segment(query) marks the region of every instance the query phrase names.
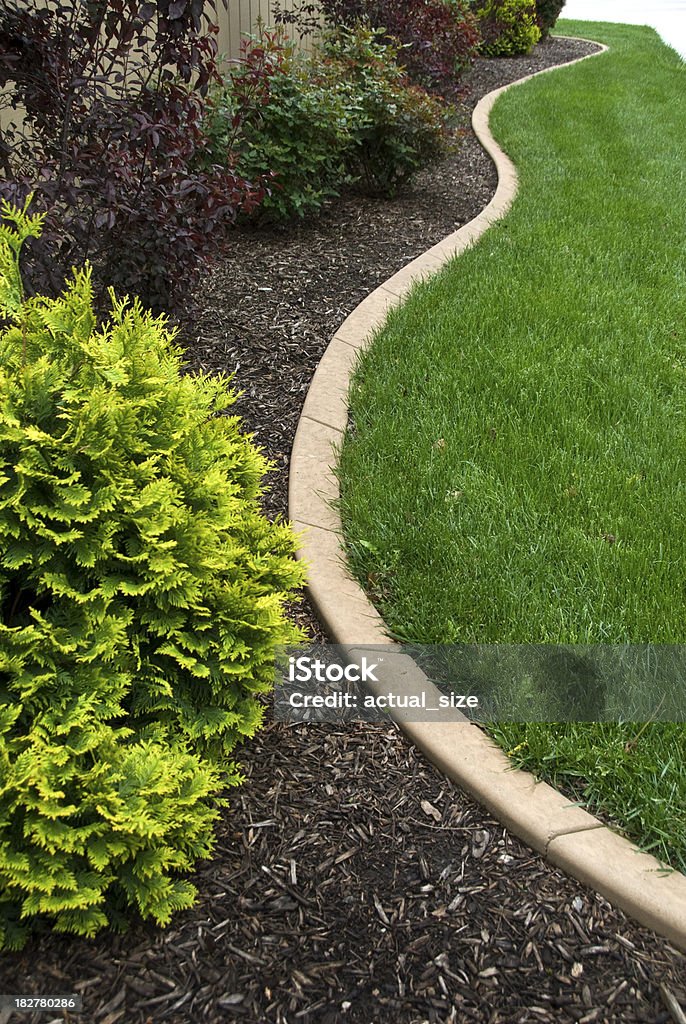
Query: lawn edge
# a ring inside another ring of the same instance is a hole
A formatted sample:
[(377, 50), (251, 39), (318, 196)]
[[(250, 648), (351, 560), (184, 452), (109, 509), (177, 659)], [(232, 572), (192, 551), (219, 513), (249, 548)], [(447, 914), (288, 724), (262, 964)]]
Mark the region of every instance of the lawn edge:
[[(390, 308), (400, 304), (413, 285), (471, 246), (489, 227), (507, 213), (518, 190), (516, 167), (495, 141), (488, 124), (491, 110), (501, 93), (534, 77), (599, 56), (609, 48), (591, 39), (601, 51), (531, 74), (485, 95), (473, 110), (472, 123), (477, 138), (495, 163), (499, 181), (494, 196), (477, 217), (406, 265), (363, 300), (336, 331), (315, 372), (302, 411), (292, 449), (289, 482), (289, 515), (298, 540), (297, 557), (307, 563), (309, 597), (332, 640), (346, 649), (350, 660), (358, 660), (366, 647), (380, 645), (402, 649), (390, 639), (384, 622), (348, 569), (339, 511), (338, 456), (348, 421), (348, 386), (359, 353), (382, 325)], [(678, 872), (666, 873), (658, 860), (607, 827), (601, 821), (528, 772), (513, 768), (506, 755), (484, 732), (456, 711), (454, 720), (438, 722), (408, 722), (398, 712), (392, 717), (437, 768), (484, 806), (508, 828), (547, 859), (686, 952), (686, 877)], [(416, 666), (402, 676), (408, 692), (435, 689)], [(378, 685), (381, 692), (399, 677), (390, 662)]]

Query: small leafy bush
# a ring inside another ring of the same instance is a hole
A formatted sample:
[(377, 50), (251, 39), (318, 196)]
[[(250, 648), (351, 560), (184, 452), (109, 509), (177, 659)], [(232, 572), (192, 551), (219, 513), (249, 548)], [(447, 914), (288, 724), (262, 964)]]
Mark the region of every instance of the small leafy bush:
[(302, 579), (288, 525), (268, 523), (257, 506), (265, 463), (228, 411), (234, 398), (224, 379), (186, 376), (164, 320), (111, 293), (109, 320), (97, 323), (90, 270), (77, 271), (59, 298), (24, 298), (19, 272), (19, 251), (26, 238), (39, 236), (42, 218), (3, 204), (0, 231), (0, 520), (0, 946), (19, 947), (32, 920), (52, 922), (56, 929), (90, 936), (106, 924), (122, 924), (133, 911), (165, 924), (175, 910), (192, 905), (194, 887), (176, 876), (211, 851), (221, 790), (242, 780), (230, 755), (241, 738), (252, 736), (263, 718), (258, 695), (269, 689), (273, 675), (273, 645), (296, 639), (282, 609), (287, 595)]
[(145, 2), (141, 0), (113, 0), (107, 3), (84, 0), (7, 0), (0, 11), (0, 102), (17, 124), (24, 111), (23, 129), (11, 128), (3, 133), (0, 160), (4, 174), (0, 184), (0, 197), (21, 204), (30, 191), (35, 195), (36, 207), (46, 213), (42, 239), (29, 245), (23, 259), (28, 292), (58, 295), (73, 265), (89, 259), (98, 267), (99, 279), (138, 296), (155, 310), (184, 308), (222, 225), (232, 222), (238, 210), (255, 206), (264, 194), (263, 183), (247, 181), (207, 161), (208, 141), (203, 131), (203, 94), (216, 75), (214, 36), (202, 28), (205, 0)]
[(486, 56), (514, 56), (528, 53), (541, 37), (541, 33), (536, 22), (536, 0), (487, 0), (478, 5), (475, 12), (479, 20), (479, 25), (483, 40), (479, 51)]
[(380, 34), (361, 23), (351, 29), (341, 28), (325, 37), (319, 71), (332, 85), (336, 81), (347, 81), (351, 90), (350, 102), (355, 113), (352, 142), (346, 153), (346, 163), (352, 179), (364, 190), (372, 194), (391, 195), (419, 169), (442, 156), (449, 147), (452, 108), (411, 83), (398, 62), (399, 46), (381, 39)]
[(415, 83), (431, 89), (450, 94), (454, 91), (460, 74), (470, 66), (477, 52), (480, 38), (477, 22), (466, 0), (322, 0), (322, 10), (332, 26), (352, 28), (360, 19), (375, 29), (382, 29), (388, 42), (392, 39), (401, 44), (397, 52), (397, 59), (404, 67)]
[(298, 52), (278, 33), (263, 32), (261, 36), (245, 40), (241, 62), (231, 69), (221, 89), (216, 89), (210, 97), (207, 132), (212, 141), (212, 160), (226, 162), (228, 153), (232, 158), (232, 167), (241, 179), (266, 181), (267, 193), (258, 210), (260, 218), (283, 220), (317, 211), (326, 200), (337, 195), (341, 183), (346, 180), (345, 151), (350, 144), (352, 123), (356, 112), (348, 83), (320, 75), (310, 59)]
[(297, 56), (274, 35), (267, 33), (247, 46), (242, 63), (230, 72), (223, 90), (212, 98), (208, 132), (214, 143), (213, 159), (224, 157), (240, 176), (270, 178), (268, 194), (257, 214), (279, 220), (316, 211), (346, 183), (376, 195), (390, 195), (418, 169), (444, 153), (448, 146), (451, 108), (412, 83), (398, 63), (398, 46), (385, 41), (372, 29), (359, 23), (355, 28), (331, 31), (311, 57)]
[(536, 0), (536, 21), (541, 33), (541, 39), (547, 38), (559, 17), (566, 0)]

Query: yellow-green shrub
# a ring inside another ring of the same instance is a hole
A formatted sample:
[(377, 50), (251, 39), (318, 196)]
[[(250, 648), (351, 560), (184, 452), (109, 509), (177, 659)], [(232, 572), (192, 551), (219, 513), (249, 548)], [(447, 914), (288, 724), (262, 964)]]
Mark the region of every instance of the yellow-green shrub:
[(485, 2), (478, 2), (475, 11), (483, 41), (480, 46), (480, 52), (487, 56), (513, 56), (528, 53), (541, 37), (541, 31), (537, 23), (537, 13), (535, 0), (485, 0)]
[(0, 233), (0, 449), (0, 945), (19, 946), (24, 923), (35, 917), (51, 920), (58, 929), (90, 934), (132, 908), (164, 924), (174, 910), (192, 903), (194, 888), (174, 875), (210, 852), (220, 790), (241, 780), (230, 755), (239, 739), (253, 735), (263, 717), (258, 695), (269, 688), (273, 674), (273, 645), (293, 640), (295, 632), (283, 614), (284, 599), (301, 578), (288, 525), (268, 523), (257, 506), (265, 462), (227, 410), (235, 398), (224, 379), (186, 375), (163, 319), (113, 295), (109, 320), (99, 325), (93, 311), (90, 270), (77, 271), (61, 297), (23, 299), (18, 256), (24, 238), (39, 235), (41, 219), (3, 205)]

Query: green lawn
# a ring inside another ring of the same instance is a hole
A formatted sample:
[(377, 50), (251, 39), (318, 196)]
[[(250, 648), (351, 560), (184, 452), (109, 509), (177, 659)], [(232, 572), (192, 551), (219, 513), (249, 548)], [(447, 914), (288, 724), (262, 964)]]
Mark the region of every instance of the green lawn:
[[(610, 53), (535, 79), (500, 98), (491, 120), (493, 132), (520, 170), (520, 192), (509, 216), (393, 313), (362, 361), (350, 392), (353, 425), (341, 455), (342, 510), (351, 562), (396, 636), (420, 643), (510, 642), (514, 643), (683, 642), (686, 631), (686, 531), (684, 527), (686, 360), (686, 66), (646, 28), (561, 22), (558, 31), (597, 39), (610, 45)], [(550, 778), (591, 781), (587, 797), (622, 822), (634, 837), (686, 871), (686, 726), (504, 725), (496, 736), (525, 763)]]

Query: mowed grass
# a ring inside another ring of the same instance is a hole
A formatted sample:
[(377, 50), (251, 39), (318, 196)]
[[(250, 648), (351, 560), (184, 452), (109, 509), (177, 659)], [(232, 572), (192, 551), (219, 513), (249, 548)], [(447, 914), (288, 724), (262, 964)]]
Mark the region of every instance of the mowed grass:
[[(499, 100), (490, 121), (496, 138), (518, 166), (521, 190), (508, 217), (395, 311), (362, 360), (351, 389), (352, 429), (345, 440), (341, 458), (342, 509), (348, 549), (354, 568), (396, 636), (420, 643), (682, 643), (686, 638), (685, 417), (686, 375), (686, 65), (646, 28), (561, 22), (558, 31), (605, 41), (611, 52), (519, 85)], [(502, 726), (497, 738), (547, 777), (590, 780), (589, 799), (623, 822), (631, 834), (679, 867), (686, 867), (686, 726), (625, 725)]]

